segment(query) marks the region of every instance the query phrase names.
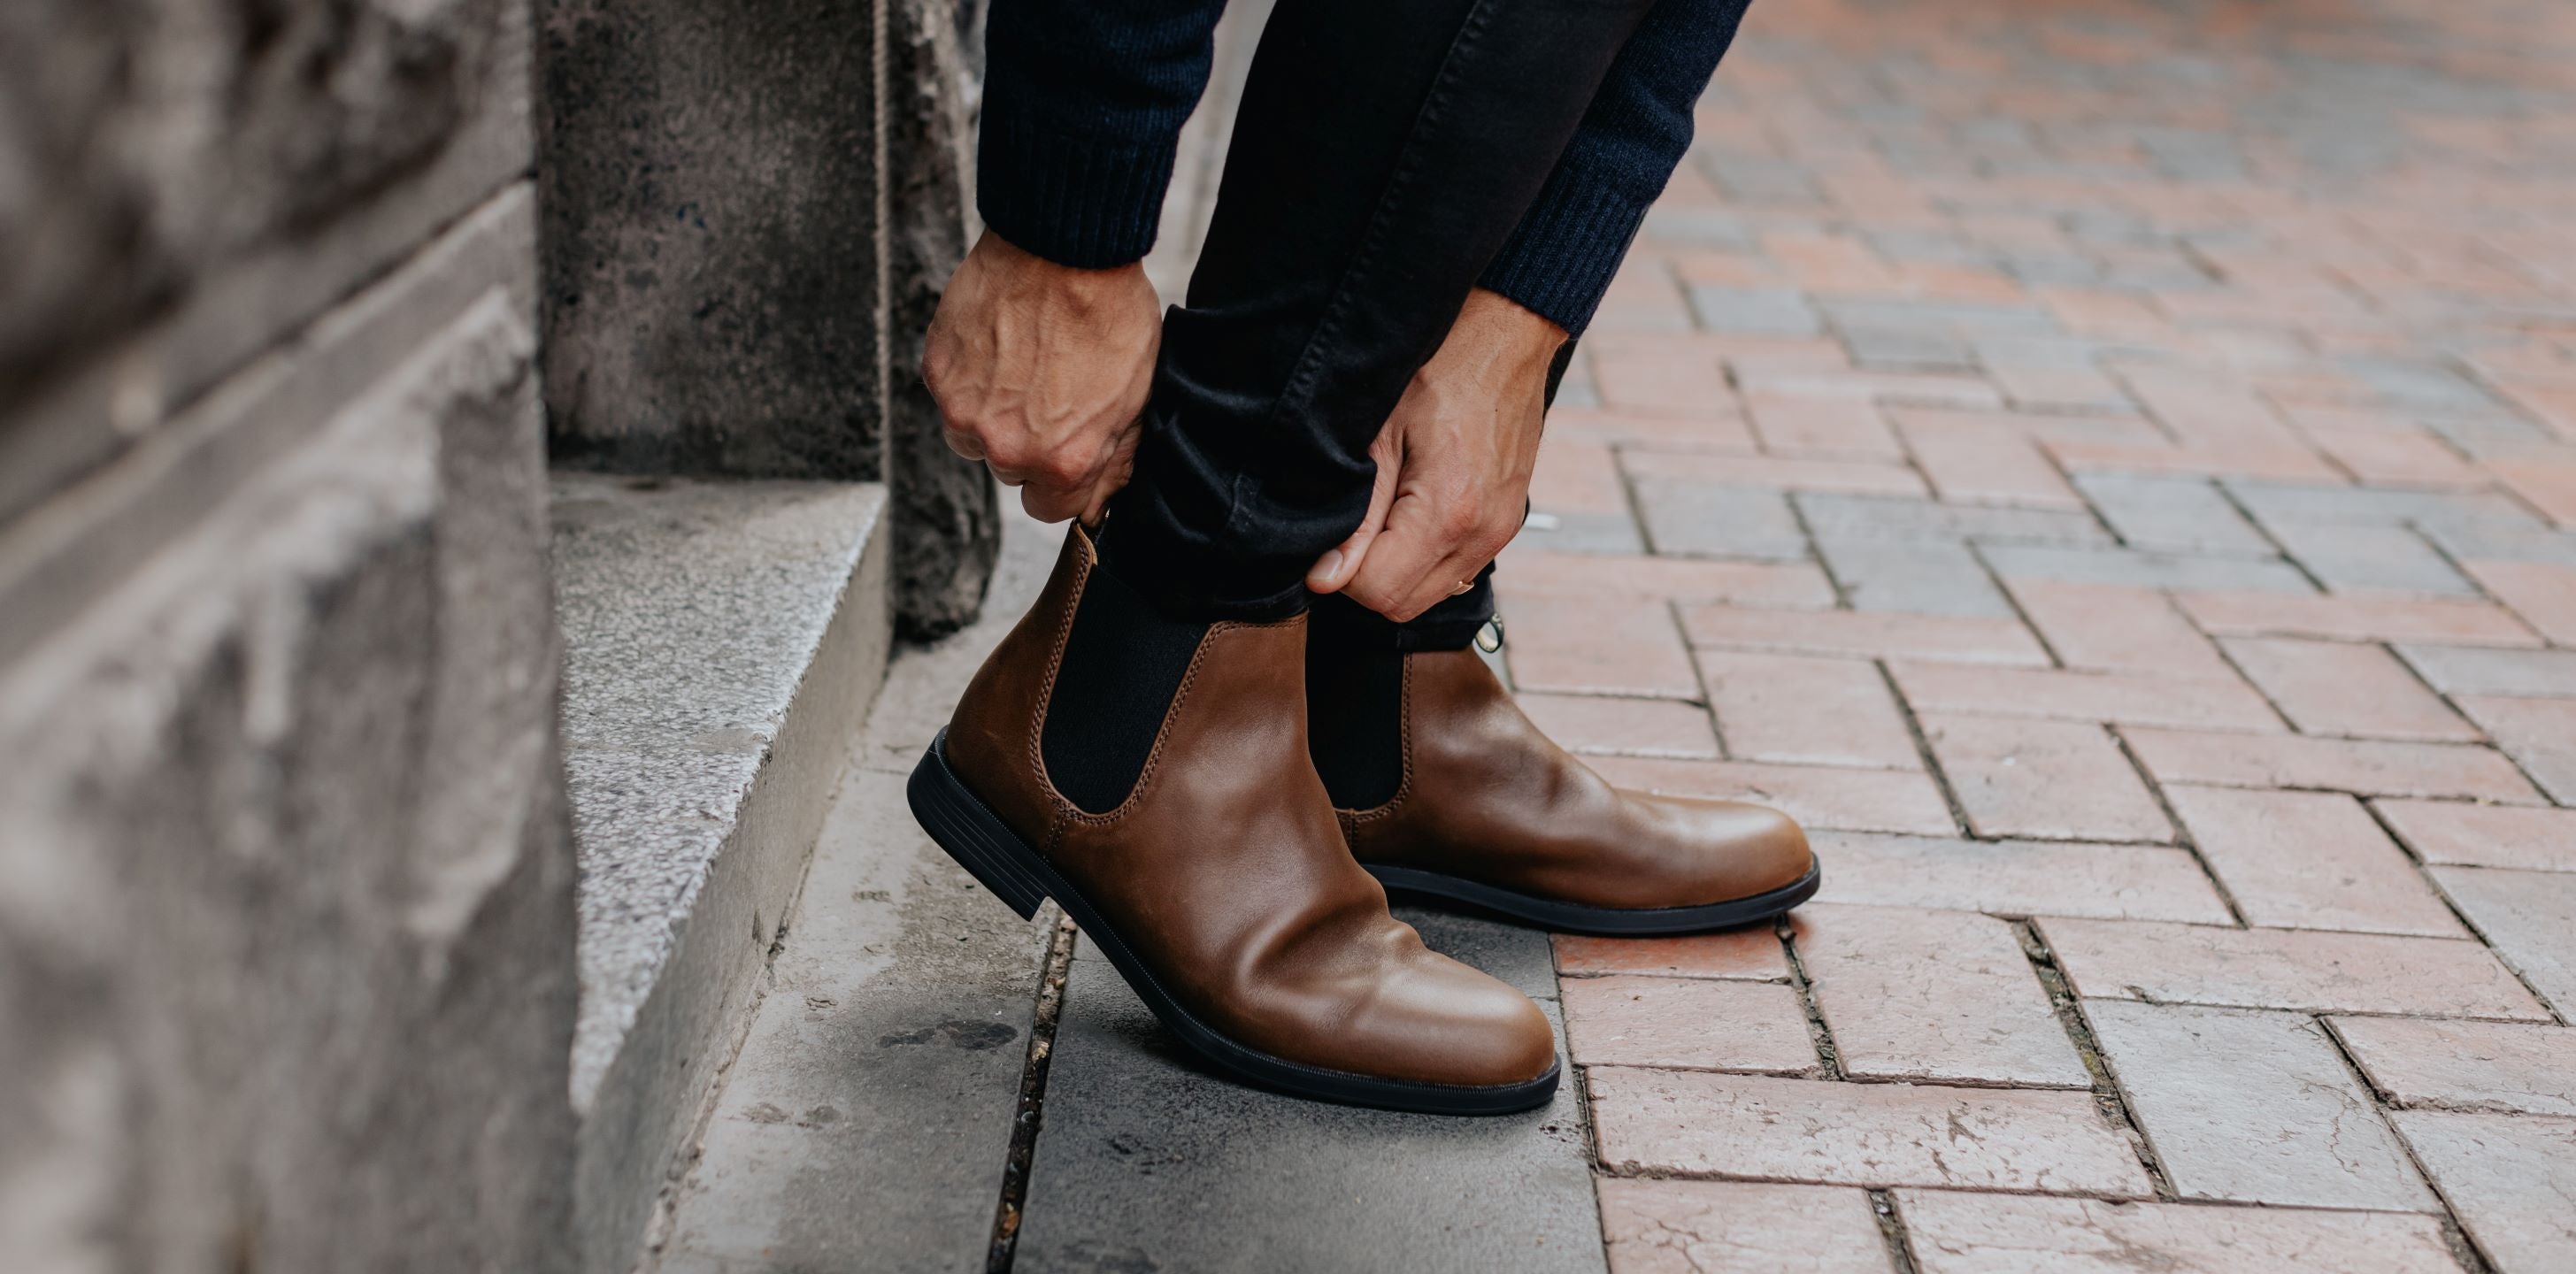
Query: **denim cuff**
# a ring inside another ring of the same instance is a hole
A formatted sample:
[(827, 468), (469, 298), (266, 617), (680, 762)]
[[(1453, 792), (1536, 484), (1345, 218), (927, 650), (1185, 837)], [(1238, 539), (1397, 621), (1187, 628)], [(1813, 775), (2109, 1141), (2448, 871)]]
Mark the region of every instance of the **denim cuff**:
[(1411, 621), (1397, 623), (1337, 593), (1310, 598), (1310, 643), (1334, 649), (1410, 652), (1464, 649), (1475, 641), (1477, 634), (1496, 617), (1492, 566), (1488, 565), (1477, 577), (1470, 592), (1443, 600)]

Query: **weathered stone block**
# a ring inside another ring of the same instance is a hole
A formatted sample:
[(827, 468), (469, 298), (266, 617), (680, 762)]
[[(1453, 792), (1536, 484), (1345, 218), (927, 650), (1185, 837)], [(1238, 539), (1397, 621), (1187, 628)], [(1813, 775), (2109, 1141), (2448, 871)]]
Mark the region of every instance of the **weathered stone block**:
[(886, 373), (883, 132), (884, 0), (763, 0), (711, 5), (692, 0), (544, 0), (541, 11), (546, 385), (556, 457), (579, 466), (623, 471), (867, 480), (884, 477)]
[(961, 7), (952, 0), (890, 0), (888, 46), (889, 312), (890, 372), (887, 402), (896, 619), (899, 633), (914, 640), (939, 637), (972, 621), (978, 613), (1000, 544), (998, 490), (982, 466), (959, 457), (946, 446), (937, 405), (918, 375), (925, 333), (945, 285), (966, 250), (971, 209), (973, 123), (965, 93), (969, 73), (956, 35), (959, 20), (980, 16), (980, 4)]
[(219, 382), (404, 258), (527, 170), (531, 148), (526, 7), (512, 0), (29, 0), (0, 8), (0, 518), (12, 517), (164, 428)]
[(0, 1047), (1, 1248), (33, 1269), (556, 1270), (568, 1268), (572, 1124), (565, 1073), (572, 1008), (572, 865), (553, 714), (557, 653), (548, 612), (534, 339), (522, 313), (490, 293), (285, 456), (253, 473), (209, 516), (0, 673)]
[(0, 151), (0, 187), (26, 193), (0, 202), (0, 256), (15, 267), (0, 276), (0, 384), (164, 299), (216, 257), (308, 226), (434, 153), (466, 117), (505, 7), (503, 0), (292, 0), (248, 5), (202, 0), (24, 0), (0, 19), (0, 104), (16, 135)]

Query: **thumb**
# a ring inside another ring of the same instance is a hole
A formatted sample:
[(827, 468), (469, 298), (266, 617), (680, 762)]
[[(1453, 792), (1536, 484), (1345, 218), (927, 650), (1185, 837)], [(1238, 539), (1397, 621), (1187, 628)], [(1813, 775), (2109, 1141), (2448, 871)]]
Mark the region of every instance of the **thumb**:
[(1340, 545), (1322, 555), (1310, 570), (1306, 580), (1307, 588), (1313, 593), (1324, 594), (1339, 591), (1355, 576), (1370, 547), (1384, 527), (1396, 491), (1398, 465), (1381, 455), (1378, 462), (1369, 504), (1360, 526)]
[(1108, 501), (1132, 480), (1141, 433), (1137, 426), (1132, 425), (1112, 443), (1110, 451), (1091, 483), (1080, 518), (1085, 528), (1096, 531), (1099, 527)]

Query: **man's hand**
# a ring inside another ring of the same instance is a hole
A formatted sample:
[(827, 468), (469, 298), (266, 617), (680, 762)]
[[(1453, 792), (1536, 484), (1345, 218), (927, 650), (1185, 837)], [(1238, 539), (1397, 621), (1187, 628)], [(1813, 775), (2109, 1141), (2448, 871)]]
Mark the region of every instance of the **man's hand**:
[(1435, 356), (1416, 374), (1370, 449), (1378, 469), (1368, 513), (1354, 535), (1318, 560), (1306, 580), (1311, 592), (1339, 592), (1399, 622), (1414, 618), (1475, 577), (1514, 535), (1522, 522), (1541, 433), (1547, 372), (1567, 332), (1500, 294), (1476, 288)]
[(1096, 524), (1103, 505), (1129, 478), (1159, 341), (1160, 303), (1140, 264), (1105, 270), (1073, 270), (1036, 257), (986, 230), (953, 275), (927, 333), (921, 373), (944, 418), (946, 443), (962, 456), (983, 462), (1003, 484), (1020, 488), (1028, 514), (1048, 523), (1073, 518)]

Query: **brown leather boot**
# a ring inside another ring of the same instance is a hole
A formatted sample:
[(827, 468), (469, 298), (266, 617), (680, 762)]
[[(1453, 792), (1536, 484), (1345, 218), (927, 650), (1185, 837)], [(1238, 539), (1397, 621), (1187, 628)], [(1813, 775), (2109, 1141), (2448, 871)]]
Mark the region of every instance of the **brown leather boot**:
[[(1110, 609), (1144, 604), (1097, 564), (1088, 536), (1074, 529), (1039, 601), (988, 659), (909, 782), (911, 807), (934, 840), (1025, 918), (1053, 896), (1172, 1031), (1226, 1071), (1297, 1094), (1403, 1110), (1498, 1114), (1546, 1103), (1559, 1081), (1551, 1028), (1537, 1007), (1509, 986), (1425, 948), (1414, 930), (1389, 915), (1383, 889), (1352, 858), (1308, 751), (1303, 686), (1305, 620), (1186, 626), (1168, 702), (1137, 730), (1142, 770), (1101, 794), (1093, 754), (1118, 750), (1115, 738), (1060, 752), (1046, 714), (1069, 700), (1060, 679), (1081, 613), (1092, 653), (1170, 638), (1173, 621)], [(1073, 696), (1110, 737), (1122, 726), (1094, 686)], [(1059, 780), (1098, 807), (1087, 810), (1059, 787)]]
[[(1815, 894), (1820, 872), (1799, 826), (1777, 811), (1749, 804), (1651, 795), (1616, 789), (1545, 736), (1522, 712), (1476, 652), (1463, 650), (1410, 653), (1364, 652), (1353, 658), (1401, 662), (1400, 687), (1350, 682), (1311, 692), (1391, 699), (1397, 764), (1384, 768), (1392, 794), (1367, 808), (1341, 810), (1345, 833), (1358, 860), (1392, 890), (1435, 896), (1559, 931), (1608, 935), (1674, 934), (1739, 926), (1778, 916)], [(1346, 718), (1322, 738), (1360, 730)]]

